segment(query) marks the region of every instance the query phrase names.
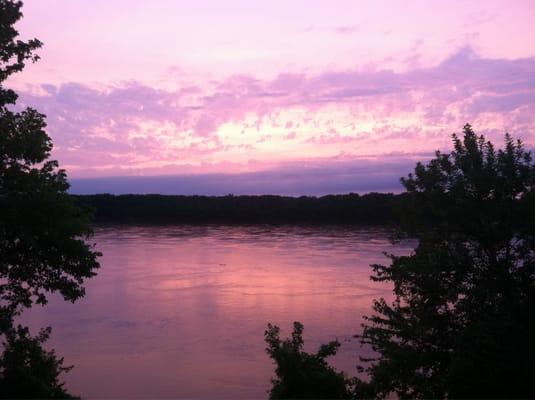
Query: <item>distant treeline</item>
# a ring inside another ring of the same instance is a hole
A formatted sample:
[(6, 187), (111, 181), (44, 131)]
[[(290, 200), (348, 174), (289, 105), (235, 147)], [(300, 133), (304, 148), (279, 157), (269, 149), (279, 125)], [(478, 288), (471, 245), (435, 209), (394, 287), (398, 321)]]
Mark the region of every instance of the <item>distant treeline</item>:
[(402, 195), (375, 193), (360, 195), (351, 193), (343, 195), (330, 195), (319, 197), (291, 197), (271, 195), (251, 196), (193, 196), (145, 195), (112, 195), (108, 194), (88, 195), (73, 195), (77, 203), (93, 209), (96, 223), (119, 223), (136, 224), (155, 223), (159, 224), (174, 223), (209, 223), (213, 222), (234, 223), (304, 223), (308, 224), (325, 223), (368, 224), (375, 225), (396, 224), (395, 209)]

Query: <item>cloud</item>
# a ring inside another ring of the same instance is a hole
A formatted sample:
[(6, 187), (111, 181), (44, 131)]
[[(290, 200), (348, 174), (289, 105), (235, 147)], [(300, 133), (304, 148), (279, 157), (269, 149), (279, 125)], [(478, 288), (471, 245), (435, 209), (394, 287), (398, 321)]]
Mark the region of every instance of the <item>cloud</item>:
[(284, 136), (284, 139), (288, 140), (292, 140), (296, 138), (297, 137), (297, 133), (294, 131), (292, 131), (288, 133)]
[(356, 25), (348, 25), (346, 26), (340, 26), (335, 28), (335, 32), (342, 35), (347, 34), (352, 34), (358, 32), (360, 29), (360, 27)]
[[(386, 192), (400, 192), (402, 188), (399, 181), (400, 175), (406, 175), (414, 166), (415, 162), (412, 156), (387, 155), (381, 158), (374, 157), (348, 160), (342, 159), (296, 162), (290, 162), (270, 170), (245, 173), (224, 174), (218, 173), (185, 175), (110, 177), (72, 180), (71, 193), (78, 194), (111, 193), (111, 194), (152, 193), (183, 195), (225, 195), (230, 193), (238, 195), (243, 194), (273, 194), (297, 196), (302, 195), (319, 195), (354, 192), (365, 193), (373, 191)], [(430, 155), (419, 155), (420, 159)]]
[(341, 135), (334, 129), (330, 129), (328, 132), (313, 136), (309, 138), (306, 142), (311, 143), (323, 145), (341, 143), (345, 143), (352, 142), (358, 140), (358, 136)]
[[(285, 153), (292, 152), (297, 159), (302, 152), (320, 157), (350, 150), (355, 154), (372, 153), (379, 154), (396, 150), (415, 151), (430, 151), (449, 143), (449, 135), (468, 121), (494, 139), (507, 130), (522, 137), (528, 143), (533, 143), (535, 120), (535, 58), (510, 60), (481, 58), (470, 48), (463, 48), (436, 66), (399, 72), (377, 69), (326, 71), (315, 75), (302, 73), (282, 73), (272, 79), (261, 79), (248, 75), (236, 75), (223, 80), (207, 82), (203, 85), (188, 85), (175, 90), (155, 88), (131, 81), (104, 88), (72, 83), (57, 86), (44, 84), (37, 90), (21, 92), (21, 101), (48, 115), (49, 130), (56, 147), (54, 155), (76, 175), (86, 170), (119, 170), (155, 168), (164, 165), (209, 165), (238, 157), (245, 166), (258, 157), (276, 162)], [(285, 143), (292, 143), (292, 147), (285, 147)]]

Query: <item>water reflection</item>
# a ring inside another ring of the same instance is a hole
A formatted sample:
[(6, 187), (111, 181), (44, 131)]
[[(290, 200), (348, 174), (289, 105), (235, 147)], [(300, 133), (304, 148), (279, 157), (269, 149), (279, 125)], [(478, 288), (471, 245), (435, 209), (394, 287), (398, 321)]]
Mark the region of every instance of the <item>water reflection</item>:
[(103, 255), (100, 274), (87, 285), (87, 297), (73, 305), (54, 298), (46, 308), (32, 310), (23, 318), (33, 327), (52, 325), (54, 329), (50, 344), (75, 367), (66, 377), (69, 390), (87, 397), (264, 398), (274, 369), (264, 352), (263, 333), (268, 320), (278, 324), (286, 335), (295, 319), (304, 322), (306, 347), (310, 349), (337, 336), (343, 345), (333, 364), (353, 374), (356, 357), (362, 350), (352, 336), (360, 330), (361, 316), (369, 311), (372, 298), (389, 294), (389, 288), (369, 281), (369, 264), (386, 261), (383, 252), (408, 252), (412, 243), (389, 244), (387, 231), (380, 229), (355, 229), (335, 227), (205, 226), (177, 226), (173, 227), (114, 227), (97, 229), (95, 241)]

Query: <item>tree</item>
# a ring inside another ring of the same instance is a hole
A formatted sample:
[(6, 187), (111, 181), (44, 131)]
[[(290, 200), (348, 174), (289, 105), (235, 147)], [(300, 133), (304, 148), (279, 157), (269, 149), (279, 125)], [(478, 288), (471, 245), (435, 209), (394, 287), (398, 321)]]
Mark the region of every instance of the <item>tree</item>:
[(50, 327), (42, 330), (35, 338), (30, 336), (28, 328), (19, 327), (7, 333), (3, 352), (0, 359), (0, 368), (2, 375), (0, 382), (0, 392), (3, 398), (75, 398), (63, 389), (63, 384), (58, 381), (60, 373), (69, 371), (72, 367), (63, 367), (63, 358), (57, 358), (54, 351), (45, 351), (42, 346), (48, 339), (51, 331)]
[(395, 300), (390, 304), (381, 298), (373, 303), (374, 314), (366, 318), (361, 341), (377, 351), (377, 358), (362, 360), (361, 370), (369, 372), (369, 381), (357, 380), (356, 396), (361, 398), (376, 397), (383, 398), (394, 393), (401, 398), (535, 397), (535, 389), (531, 382), (535, 364), (535, 206), (535, 167), (530, 154), (521, 143), (506, 135), (504, 149), (498, 151), (483, 137), (475, 134), (471, 126), (466, 124), (463, 139), (453, 135), (454, 150), (449, 154), (439, 153), (426, 165), (418, 163), (413, 174), (401, 180), (406, 190), (404, 213), (404, 227), (407, 233), (418, 240), (418, 245), (409, 256), (390, 256), (391, 265), (374, 265), (372, 280), (393, 283)]
[(277, 379), (272, 380), (273, 386), (270, 392), (270, 399), (307, 398), (315, 398), (342, 399), (351, 397), (348, 388), (349, 382), (343, 373), (338, 372), (325, 361), (327, 357), (335, 355), (341, 344), (337, 341), (333, 341), (325, 345), (322, 345), (316, 354), (310, 354), (303, 351), (303, 324), (294, 321), (294, 328), (291, 339), (281, 341), (279, 327), (269, 324), (265, 332), (266, 350), (269, 355), (275, 362), (277, 366), (276, 371)]
[[(57, 363), (51, 362), (50, 353), (33, 351), (48, 337), (41, 335), (33, 340), (22, 327), (14, 328), (14, 318), (33, 304), (46, 304), (48, 293), (59, 292), (65, 300), (74, 301), (83, 296), (85, 279), (92, 277), (99, 266), (98, 259), (99, 253), (86, 241), (91, 234), (90, 217), (87, 211), (76, 207), (67, 192), (69, 187), (65, 171), (58, 168), (58, 162), (49, 159), (52, 148), (52, 141), (45, 131), (46, 124), (44, 115), (31, 108), (16, 111), (17, 93), (5, 87), (6, 80), (13, 74), (22, 71), (27, 61), (34, 62), (39, 58), (34, 52), (42, 45), (36, 38), (25, 42), (18, 39), (18, 32), (13, 26), (22, 17), (20, 1), (0, 0), (0, 334), (6, 337), (4, 356), (12, 354), (13, 349), (20, 349), (28, 345), (34, 356), (32, 363), (21, 363), (29, 368), (38, 364), (35, 357), (43, 357), (43, 363), (53, 369), (48, 383), (52, 386), (57, 384), (57, 372), (62, 370)], [(0, 385), (5, 383), (10, 365), (5, 358), (0, 367)], [(50, 392), (44, 389), (40, 397), (46, 397)], [(27, 395), (36, 395), (33, 391)]]
[(7, 323), (24, 307), (30, 307), (33, 303), (45, 304), (47, 292), (58, 291), (66, 300), (74, 301), (84, 295), (83, 281), (92, 277), (99, 266), (97, 258), (99, 254), (86, 240), (91, 234), (90, 215), (84, 210), (76, 207), (67, 192), (69, 187), (65, 171), (58, 168), (57, 161), (49, 160), (52, 145), (50, 137), (45, 132), (45, 116), (30, 108), (17, 112), (10, 110), (17, 98), (15, 92), (4, 87), (5, 80), (12, 74), (22, 70), (27, 60), (35, 61), (39, 58), (33, 53), (42, 44), (36, 39), (25, 42), (16, 39), (19, 33), (12, 27), (21, 17), (21, 2), (16, 1), (0, 0), (0, 227), (0, 292), (2, 316), (7, 317)]

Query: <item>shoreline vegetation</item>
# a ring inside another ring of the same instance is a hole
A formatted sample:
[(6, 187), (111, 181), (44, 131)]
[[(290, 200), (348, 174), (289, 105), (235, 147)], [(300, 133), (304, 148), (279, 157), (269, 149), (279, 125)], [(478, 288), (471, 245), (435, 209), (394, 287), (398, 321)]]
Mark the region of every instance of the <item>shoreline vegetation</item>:
[[(92, 213), (97, 223), (152, 224), (198, 223), (279, 223), (370, 225), (392, 225), (400, 235), (418, 241), (409, 255), (387, 254), (385, 264), (371, 264), (371, 281), (391, 285), (391, 295), (375, 293), (370, 312), (363, 317), (362, 331), (356, 335), (361, 345), (373, 349), (373, 355), (355, 354), (355, 371), (338, 371), (325, 360), (334, 355), (342, 344), (336, 340), (320, 346), (314, 354), (304, 350), (304, 325), (296, 321), (290, 337), (282, 340), (279, 327), (268, 322), (264, 335), (265, 349), (275, 368), (269, 399), (325, 398), (332, 399), (393, 399), (535, 398), (533, 375), (535, 368), (535, 162), (533, 151), (507, 133), (501, 149), (465, 124), (462, 135), (452, 134), (452, 150), (446, 153), (437, 151), (431, 160), (416, 163), (414, 171), (401, 179), (404, 194), (381, 193), (334, 195), (319, 197), (252, 196), (70, 195), (67, 174), (52, 157), (53, 140), (47, 133), (45, 115), (17, 100), (17, 93), (5, 87), (7, 78), (40, 58), (36, 52), (43, 45), (38, 39), (20, 40), (15, 25), (22, 16), (22, 1), (0, 0), (0, 211), (0, 398), (77, 398), (66, 390), (62, 374), (72, 369), (47, 344), (52, 328), (44, 326), (36, 335), (17, 321), (31, 307), (46, 305), (53, 294), (72, 304), (86, 295), (86, 282), (98, 273), (102, 254), (91, 240), (93, 233)], [(135, 335), (136, 326), (162, 330), (166, 325), (144, 325), (146, 312), (135, 304), (129, 317), (135, 320), (131, 330), (129, 325), (117, 335)], [(208, 386), (212, 380), (195, 362), (189, 371), (175, 370), (181, 379), (202, 378)], [(234, 314), (223, 327), (236, 337), (241, 337), (240, 313)], [(124, 354), (111, 352), (110, 357), (91, 360), (92, 369), (100, 367), (94, 361), (114, 365)], [(151, 357), (136, 361), (151, 377), (157, 374)], [(126, 290), (113, 286), (118, 293), (138, 291), (150, 302), (153, 294), (133, 286)], [(196, 301), (192, 311), (209, 320), (211, 313), (204, 313), (204, 301)], [(203, 354), (199, 359), (210, 364), (212, 355), (203, 346), (191, 346)], [(297, 269), (283, 281), (289, 288), (300, 277)], [(255, 349), (230, 346), (239, 355)], [(171, 356), (181, 357), (180, 348), (173, 345)], [(226, 373), (239, 374), (243, 371), (227, 368)], [(91, 383), (94, 379), (90, 370), (84, 372)], [(247, 270), (243, 267), (243, 282), (248, 281)], [(186, 326), (190, 323), (187, 312), (182, 320)], [(269, 308), (269, 302), (251, 302)], [(135, 378), (145, 379), (141, 369)], [(306, 300), (295, 287), (295, 294)], [(326, 276), (318, 274), (319, 283)], [(479, 68), (469, 74), (484, 71)]]
[(255, 195), (198, 196), (143, 194), (117, 195), (106, 194), (84, 195), (71, 195), (77, 205), (93, 211), (95, 224), (117, 223), (122, 224), (164, 224), (187, 223), (212, 223), (239, 224), (258, 223), (281, 224), (312, 224), (379, 225), (393, 226), (398, 224), (397, 211), (405, 195), (388, 193), (370, 193), (363, 195), (351, 193), (339, 195), (328, 195), (320, 197), (308, 196), (295, 197), (272, 195)]

